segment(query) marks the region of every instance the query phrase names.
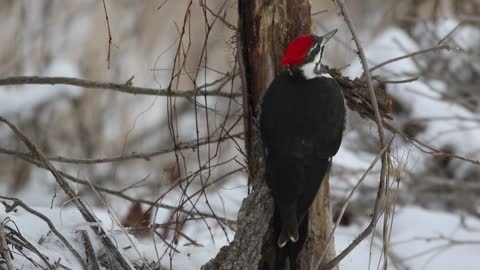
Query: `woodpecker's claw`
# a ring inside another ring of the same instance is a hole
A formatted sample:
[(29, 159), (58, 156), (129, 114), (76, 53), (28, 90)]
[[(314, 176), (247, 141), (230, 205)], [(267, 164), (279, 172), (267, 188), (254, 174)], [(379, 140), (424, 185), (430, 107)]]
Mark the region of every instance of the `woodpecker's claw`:
[(277, 245), (281, 248), (285, 246), (288, 242), (288, 241), (297, 242), (299, 238), (299, 235), (297, 227), (296, 226), (294, 227), (288, 228), (284, 228), (280, 234), (278, 239), (277, 241)]
[(290, 236), (290, 240), (293, 242), (297, 242), (298, 240), (298, 232), (296, 236)]

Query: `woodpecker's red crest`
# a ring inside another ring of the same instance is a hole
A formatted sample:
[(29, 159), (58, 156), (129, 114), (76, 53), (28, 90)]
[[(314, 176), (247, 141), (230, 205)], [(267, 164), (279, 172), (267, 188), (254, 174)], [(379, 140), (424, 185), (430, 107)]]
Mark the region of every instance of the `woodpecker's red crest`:
[(299, 66), (307, 63), (319, 61), (316, 64), (320, 63), (323, 54), (325, 45), (333, 36), (338, 31), (336, 29), (327, 33), (323, 36), (318, 36), (310, 34), (301, 35), (291, 41), (287, 48), (284, 56), (280, 63), (284, 65)]
[(286, 51), (282, 60), (281, 59), (281, 64), (286, 65), (299, 65), (303, 63), (307, 55), (309, 50), (316, 41), (313, 35), (309, 34), (301, 35), (291, 41)]

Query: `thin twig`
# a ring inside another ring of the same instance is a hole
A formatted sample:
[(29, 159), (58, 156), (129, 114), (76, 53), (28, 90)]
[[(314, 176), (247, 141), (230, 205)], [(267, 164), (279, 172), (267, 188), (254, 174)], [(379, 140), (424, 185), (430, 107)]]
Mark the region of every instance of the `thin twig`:
[(371, 104), (374, 112), (375, 118), (376, 124), (377, 122), (380, 143), (382, 149), (385, 145), (385, 138), (383, 126), (381, 117), (379, 111), (378, 104), (372, 81), (367, 62), (365, 54), (358, 37), (350, 17), (349, 12), (344, 3), (343, 0), (336, 0), (340, 8), (346, 23), (349, 28), (357, 48), (359, 57), (363, 68), (365, 72), (365, 76), (369, 92)]
[(437, 45), (440, 45), (446, 40), (457, 30), (463, 25), (465, 21), (462, 21), (454, 28), (437, 43)]
[[(380, 147), (382, 149), (386, 146), (385, 135), (382, 118), (380, 114), (378, 104), (366, 58), (365, 54), (352, 22), (349, 12), (344, 3), (343, 0), (336, 0), (337, 3), (347, 25), (350, 30), (353, 39), (356, 45), (361, 63), (364, 70), (364, 74), (367, 84), (371, 104), (374, 114), (374, 119), (376, 123), (379, 136)], [(382, 163), (376, 200), (373, 211), (373, 215), (370, 223), (368, 227), (343, 251), (340, 254), (327, 264), (326, 269), (330, 269), (337, 265), (348, 253), (369, 235), (375, 226), (380, 212), (380, 203), (385, 187), (388, 187), (389, 152), (387, 149), (382, 156)], [(384, 250), (387, 254), (388, 239), (384, 238)], [(388, 207), (386, 207), (385, 219), (388, 219)], [(384, 258), (384, 269), (386, 269), (387, 258)], [(388, 188), (385, 196), (388, 202)], [(385, 225), (389, 223), (384, 223), (384, 233), (387, 229)]]
[(472, 163), (473, 164), (480, 164), (480, 159), (474, 159), (461, 156), (438, 149), (428, 144), (406, 134), (400, 130), (400, 129), (385, 121), (384, 120), (385, 127), (390, 131), (401, 136), (404, 139), (410, 142), (418, 149), (423, 153), (430, 154), (436, 156), (445, 156)]
[(419, 78), (418, 74), (417, 76), (410, 78), (399, 80), (388, 80), (378, 76), (374, 76), (373, 79), (379, 82), (389, 84), (397, 84), (413, 82), (419, 79)]
[(395, 62), (421, 54), (423, 54), (429, 52), (441, 50), (449, 50), (452, 48), (451, 47), (447, 45), (443, 45), (441, 46), (437, 46), (430, 48), (421, 50), (411, 53), (405, 54), (405, 55), (390, 59), (377, 65), (369, 69), (370, 73), (371, 72), (388, 64)]
[(89, 185), (92, 190), (95, 194), (98, 200), (100, 200), (106, 208), (110, 218), (112, 221), (112, 223), (116, 224), (119, 228), (124, 234), (124, 235), (128, 240), (140, 259), (141, 260), (143, 260), (144, 264), (146, 267), (146, 269), (151, 270), (151, 269), (148, 265), (146, 260), (142, 255), (139, 250), (137, 246), (132, 239), (132, 237), (122, 225), (118, 216), (108, 201), (94, 188), (93, 184), (89, 181)]
[(106, 20), (108, 36), (108, 52), (106, 62), (107, 60), (107, 68), (110, 69), (111, 58), (111, 54), (112, 38), (110, 27), (108, 14), (106, 6), (105, 0), (103, 0), (103, 4)]
[(332, 242), (332, 238), (336, 229), (341, 221), (344, 213), (355, 192), (360, 186), (369, 173), (370, 173), (378, 161), (388, 148), (390, 144), (386, 146), (385, 146), (380, 153), (379, 152), (373, 161), (372, 161), (370, 165), (363, 173), (363, 174), (351, 191), (345, 200), (339, 213), (337, 219), (329, 236), (326, 243), (327, 243), (322, 254), (319, 259), (317, 265), (314, 269), (319, 269), (320, 264), (323, 260), (324, 257), (327, 253), (328, 247)]
[(324, 10), (318, 11), (317, 12), (313, 12), (311, 15), (312, 17), (320, 14), (328, 12), (328, 9)]
[(165, 5), (168, 0), (164, 0), (157, 8), (157, 12), (159, 10)]

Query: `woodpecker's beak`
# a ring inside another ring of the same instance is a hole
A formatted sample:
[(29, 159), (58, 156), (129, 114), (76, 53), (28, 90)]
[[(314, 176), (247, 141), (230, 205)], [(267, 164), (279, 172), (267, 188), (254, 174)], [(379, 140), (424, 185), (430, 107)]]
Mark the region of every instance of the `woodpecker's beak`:
[(336, 34), (337, 30), (336, 28), (335, 30), (333, 30), (327, 33), (323, 36), (324, 42), (325, 43), (327, 42)]

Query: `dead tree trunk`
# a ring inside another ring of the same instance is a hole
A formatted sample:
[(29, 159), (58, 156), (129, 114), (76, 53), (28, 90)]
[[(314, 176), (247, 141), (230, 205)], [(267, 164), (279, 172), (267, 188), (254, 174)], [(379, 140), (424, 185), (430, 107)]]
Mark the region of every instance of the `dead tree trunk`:
[[(276, 74), (281, 71), (280, 60), (290, 40), (300, 34), (311, 33), (311, 13), (310, 0), (239, 0), (238, 6), (239, 18), (238, 26), (239, 30), (238, 50), (239, 60), (241, 64), (244, 90), (244, 113), (245, 119), (247, 160), (249, 172), (249, 181), (254, 191), (243, 201), (238, 217), (238, 225), (235, 237), (231, 244), (222, 248), (217, 256), (205, 265), (201, 269), (274, 269), (274, 263), (276, 244), (273, 235), (272, 217), (274, 208), (272, 199), (264, 180), (263, 154), (261, 150), (259, 135), (256, 126), (256, 108), (261, 95)], [(297, 263), (300, 269), (312, 269), (323, 251), (332, 226), (331, 216), (328, 179), (323, 185), (310, 211), (310, 228), (309, 237), (301, 254)], [(331, 244), (323, 260), (327, 262), (334, 256), (333, 244)]]

